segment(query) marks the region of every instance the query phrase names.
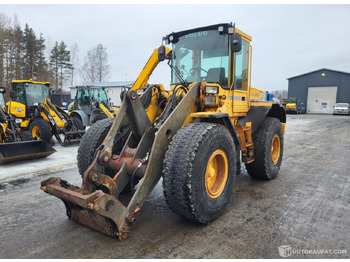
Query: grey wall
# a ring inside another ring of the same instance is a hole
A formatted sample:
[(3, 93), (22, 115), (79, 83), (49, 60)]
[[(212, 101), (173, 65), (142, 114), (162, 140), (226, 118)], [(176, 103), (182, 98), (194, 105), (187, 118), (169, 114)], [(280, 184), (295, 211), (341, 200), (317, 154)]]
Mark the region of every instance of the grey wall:
[[(334, 71), (328, 70), (320, 70), (293, 78), (289, 79), (288, 88), (288, 96), (297, 98), (301, 100), (307, 106), (307, 97), (308, 87), (336, 86), (338, 87), (337, 96), (337, 102), (345, 102), (350, 103), (350, 74)], [(320, 75), (324, 72), (326, 75), (324, 76)]]

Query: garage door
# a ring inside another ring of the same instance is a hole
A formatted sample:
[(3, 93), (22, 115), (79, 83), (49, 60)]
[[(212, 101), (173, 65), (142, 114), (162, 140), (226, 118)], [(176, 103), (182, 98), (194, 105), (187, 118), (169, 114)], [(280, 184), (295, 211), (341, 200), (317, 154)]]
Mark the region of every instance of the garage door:
[(333, 87), (310, 87), (308, 88), (307, 109), (307, 113), (317, 113), (332, 114), (333, 112), (333, 107), (336, 103), (337, 91), (337, 87), (335, 86), (331, 86)]

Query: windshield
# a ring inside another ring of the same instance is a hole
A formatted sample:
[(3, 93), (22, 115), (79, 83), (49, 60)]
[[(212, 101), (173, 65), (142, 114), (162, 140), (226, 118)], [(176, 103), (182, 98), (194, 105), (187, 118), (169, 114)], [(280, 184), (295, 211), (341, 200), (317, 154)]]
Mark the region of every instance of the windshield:
[(26, 87), (26, 93), (27, 105), (33, 105), (33, 103), (43, 103), (44, 99), (48, 98), (49, 96), (49, 88), (46, 86), (42, 84), (40, 84), (28, 83), (28, 85)]
[(93, 88), (92, 90), (91, 88), (91, 93), (90, 95), (93, 101), (95, 101), (99, 103), (106, 103), (107, 105), (108, 101), (108, 100), (105, 90), (101, 88)]
[[(202, 81), (219, 83), (223, 86), (228, 86), (227, 79), (229, 70), (228, 69), (229, 62), (228, 45), (229, 44), (228, 35), (222, 35), (216, 30), (209, 30), (207, 31), (202, 31), (188, 34), (180, 37), (177, 43), (173, 44), (172, 59), (172, 64), (178, 71), (181, 77), (187, 82), (197, 82)], [(181, 82), (174, 71), (172, 74), (171, 83), (174, 84)]]
[(334, 106), (337, 107), (343, 107), (347, 108), (349, 105), (350, 104), (344, 103), (338, 103)]

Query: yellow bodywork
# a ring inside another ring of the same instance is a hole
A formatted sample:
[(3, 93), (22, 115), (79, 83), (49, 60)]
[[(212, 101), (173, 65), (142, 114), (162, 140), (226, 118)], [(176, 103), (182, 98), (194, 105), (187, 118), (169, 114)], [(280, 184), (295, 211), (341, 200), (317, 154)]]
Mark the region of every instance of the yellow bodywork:
[(113, 118), (114, 116), (114, 114), (107, 109), (103, 104), (99, 103), (99, 107), (104, 113), (108, 118)]
[[(26, 104), (15, 101), (10, 101), (6, 103), (8, 107), (8, 112), (13, 115), (17, 118), (21, 118), (22, 120), (20, 127), (24, 128), (28, 128), (30, 123), (31, 118), (27, 117), (26, 112)], [(47, 102), (48, 98), (44, 100), (42, 104), (41, 102), (41, 106), (47, 110), (53, 118), (54, 119), (57, 126), (58, 127), (62, 127), (66, 126), (64, 120), (59, 117), (51, 107), (50, 107)], [(48, 86), (50, 85), (50, 82), (44, 82), (34, 81), (30, 79), (31, 80), (13, 80), (12, 83), (30, 83)], [(46, 121), (50, 121), (49, 120), (46, 115), (42, 112), (41, 111), (41, 115)]]

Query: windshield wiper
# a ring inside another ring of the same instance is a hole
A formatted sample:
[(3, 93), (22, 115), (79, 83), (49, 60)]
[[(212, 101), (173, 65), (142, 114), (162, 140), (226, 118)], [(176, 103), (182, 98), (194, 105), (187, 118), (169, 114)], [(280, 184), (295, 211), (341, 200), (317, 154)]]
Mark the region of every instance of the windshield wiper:
[(190, 84), (183, 79), (179, 70), (176, 65), (175, 68), (171, 63), (170, 59), (168, 63), (168, 64), (172, 71), (175, 73), (177, 77), (180, 81), (183, 86), (188, 87), (189, 85)]

